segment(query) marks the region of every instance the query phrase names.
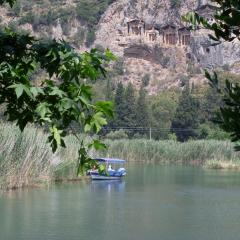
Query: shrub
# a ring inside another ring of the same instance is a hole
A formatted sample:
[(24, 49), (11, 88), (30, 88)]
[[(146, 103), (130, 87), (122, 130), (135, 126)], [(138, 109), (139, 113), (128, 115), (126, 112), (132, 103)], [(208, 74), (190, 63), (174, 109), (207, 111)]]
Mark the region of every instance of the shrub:
[(71, 26), (69, 22), (67, 21), (61, 21), (61, 25), (63, 34), (67, 36), (70, 35), (71, 30)]
[(97, 12), (98, 12), (97, 8), (97, 4), (92, 0), (80, 0), (78, 5), (77, 8), (77, 15), (79, 19), (87, 24), (92, 26), (93, 25), (97, 24)]
[(112, 71), (113, 75), (118, 76), (118, 75), (121, 76), (124, 74), (124, 59), (119, 57), (115, 62), (113, 66)]
[(171, 8), (179, 8), (181, 5), (181, 0), (171, 0), (170, 3)]
[(150, 74), (145, 74), (142, 79), (142, 83), (144, 87), (148, 86), (149, 84), (150, 78)]
[(8, 26), (8, 27), (14, 31), (18, 31), (19, 30), (18, 26), (18, 22), (16, 21), (11, 21)]
[(225, 71), (229, 71), (230, 69), (230, 65), (228, 64), (224, 64), (222, 67), (223, 70)]
[(198, 67), (193, 65), (194, 64), (188, 64), (187, 69), (187, 73), (188, 71), (191, 75), (200, 74), (202, 73), (201, 68)]
[(147, 139), (148, 137), (147, 138), (146, 134), (135, 133), (133, 136), (133, 139)]
[(29, 12), (28, 12), (23, 16), (20, 18), (19, 22), (20, 26), (22, 24), (30, 23), (31, 25), (34, 21), (35, 23), (36, 14), (35, 14), (31, 11)]
[(14, 16), (15, 16), (19, 17), (21, 13), (22, 7), (21, 6), (21, 2), (19, 1), (17, 1), (13, 6), (11, 10)]
[(76, 33), (73, 38), (73, 41), (75, 45), (79, 46), (83, 45), (85, 39), (86, 31), (84, 28), (81, 28), (79, 27)]
[(181, 87), (187, 86), (185, 85), (189, 83), (189, 77), (187, 75), (183, 75), (183, 74), (179, 76), (180, 84)]
[(102, 45), (98, 44), (97, 45), (96, 43), (95, 48), (102, 53), (104, 53), (105, 49)]
[(105, 136), (107, 139), (115, 140), (120, 139), (127, 139), (128, 137), (128, 136), (125, 132), (125, 131), (121, 129), (117, 131), (112, 132), (114, 131), (112, 131)]
[(166, 68), (168, 66), (170, 59), (170, 57), (164, 55), (163, 51), (161, 47), (155, 46), (154, 49), (154, 60), (158, 63), (162, 65), (162, 67)]
[(95, 34), (95, 28), (94, 27), (89, 29), (88, 30), (86, 38), (86, 43), (85, 43), (87, 47), (90, 47), (93, 43), (94, 42), (96, 37)]
[(169, 133), (168, 136), (168, 140), (177, 141), (177, 137), (175, 133)]

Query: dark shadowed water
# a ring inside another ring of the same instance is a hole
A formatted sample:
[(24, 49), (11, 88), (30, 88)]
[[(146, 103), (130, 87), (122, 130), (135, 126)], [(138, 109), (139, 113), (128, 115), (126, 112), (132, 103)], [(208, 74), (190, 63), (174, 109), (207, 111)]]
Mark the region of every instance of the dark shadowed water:
[(50, 187), (49, 189), (34, 189), (15, 192), (0, 196), (0, 240), (114, 240), (153, 240), (157, 239), (168, 240), (240, 240), (240, 172), (203, 170), (198, 168), (151, 166), (136, 165), (128, 167), (128, 175), (123, 182), (92, 182), (68, 184)]

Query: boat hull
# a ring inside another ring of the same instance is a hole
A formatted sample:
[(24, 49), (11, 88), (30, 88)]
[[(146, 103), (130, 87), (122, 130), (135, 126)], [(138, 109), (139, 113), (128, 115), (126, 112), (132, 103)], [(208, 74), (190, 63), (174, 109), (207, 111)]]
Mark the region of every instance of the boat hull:
[(110, 176), (96, 175), (91, 175), (92, 180), (119, 180), (124, 176)]

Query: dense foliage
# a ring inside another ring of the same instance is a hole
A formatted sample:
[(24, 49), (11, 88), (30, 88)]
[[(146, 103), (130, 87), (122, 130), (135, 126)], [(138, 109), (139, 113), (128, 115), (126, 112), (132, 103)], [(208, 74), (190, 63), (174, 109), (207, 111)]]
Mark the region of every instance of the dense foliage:
[[(115, 102), (115, 119), (108, 124), (101, 133), (105, 137), (110, 139), (129, 138), (143, 138), (166, 139), (184, 141), (192, 139), (225, 139), (230, 138), (228, 134), (219, 128), (212, 122), (219, 108), (223, 104), (221, 100), (222, 95), (207, 85), (208, 84), (192, 85), (190, 88), (187, 79), (183, 89), (170, 89), (159, 92), (157, 96), (151, 96), (147, 95), (146, 87), (142, 84), (138, 91), (130, 84), (125, 86), (120, 82), (114, 88), (114, 82), (107, 80), (104, 87), (101, 91), (106, 92), (106, 99), (111, 99)], [(110, 98), (108, 88), (112, 85)], [(220, 77), (223, 74), (219, 73)]]
[(199, 114), (200, 116), (199, 107), (199, 101), (193, 97), (190, 93), (190, 91), (189, 86), (185, 86), (187, 87), (183, 90), (181, 97), (180, 97), (178, 106), (176, 110), (176, 112), (172, 121), (172, 131), (176, 133), (177, 137), (180, 141), (185, 141), (189, 139), (189, 138), (193, 138), (197, 137), (196, 129), (199, 127)]

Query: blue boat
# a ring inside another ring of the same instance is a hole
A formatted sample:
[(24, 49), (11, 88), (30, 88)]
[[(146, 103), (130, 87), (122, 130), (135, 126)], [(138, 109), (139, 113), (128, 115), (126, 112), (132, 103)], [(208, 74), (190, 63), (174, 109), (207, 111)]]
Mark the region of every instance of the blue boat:
[(98, 162), (105, 165), (106, 169), (106, 174), (101, 174), (97, 171), (99, 170), (90, 170), (90, 175), (93, 180), (118, 180), (125, 176), (126, 174), (126, 170), (123, 166), (126, 161), (121, 159), (103, 158), (95, 158)]

